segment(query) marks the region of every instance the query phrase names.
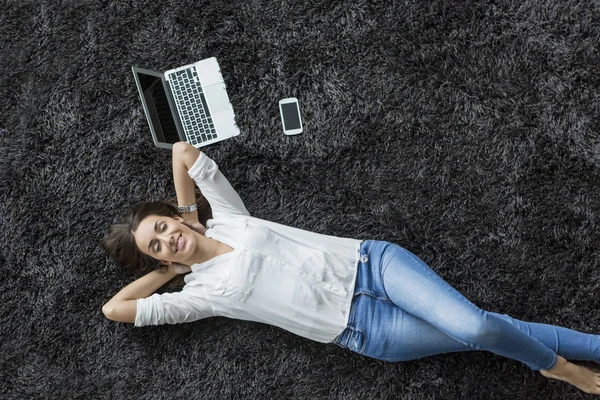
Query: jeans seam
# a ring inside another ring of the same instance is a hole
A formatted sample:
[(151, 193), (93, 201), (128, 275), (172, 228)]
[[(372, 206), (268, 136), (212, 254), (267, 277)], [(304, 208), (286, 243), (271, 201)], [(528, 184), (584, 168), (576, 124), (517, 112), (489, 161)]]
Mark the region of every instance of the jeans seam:
[(359, 329), (356, 330), (360, 333), (362, 341), (360, 349), (359, 354), (364, 355), (365, 351), (366, 343), (367, 343), (366, 336), (365, 332)]
[(431, 352), (433, 353), (428, 353), (424, 355), (422, 355), (406, 358), (408, 357), (398, 358), (376, 358), (383, 361), (394, 362), (400, 362), (416, 360), (442, 354), (446, 354), (448, 353)]
[(387, 301), (391, 301), (390, 300), (387, 296), (383, 295), (383, 296), (376, 293), (373, 291), (360, 289), (356, 294), (355, 292), (355, 296), (365, 295), (366, 296), (373, 298), (377, 300)]
[(555, 367), (558, 361), (558, 356), (555, 352), (554, 355), (554, 359), (550, 366), (547, 368), (545, 369), (547, 370), (551, 369)]

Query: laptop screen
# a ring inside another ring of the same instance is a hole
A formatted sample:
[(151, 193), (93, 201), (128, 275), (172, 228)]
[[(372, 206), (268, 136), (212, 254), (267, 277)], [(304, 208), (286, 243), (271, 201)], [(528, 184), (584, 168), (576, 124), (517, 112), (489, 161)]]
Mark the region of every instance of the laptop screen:
[(181, 140), (178, 132), (161, 77), (143, 73), (137, 69), (135, 72), (140, 86), (140, 89), (143, 93), (143, 102), (147, 113), (148, 121), (155, 135), (158, 142), (173, 144)]

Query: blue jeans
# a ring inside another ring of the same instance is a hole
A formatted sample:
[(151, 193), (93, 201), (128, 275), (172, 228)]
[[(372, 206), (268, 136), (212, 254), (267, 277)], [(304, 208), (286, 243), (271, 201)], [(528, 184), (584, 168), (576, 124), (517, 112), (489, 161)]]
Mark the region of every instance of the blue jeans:
[(347, 328), (335, 339), (335, 343), (360, 354), (388, 361), (406, 361), (443, 353), (476, 350), (485, 350), (522, 362), (535, 371), (551, 369), (557, 363), (557, 354), (567, 359), (600, 362), (600, 336), (579, 332), (558, 326), (520, 321), (505, 314), (498, 314), (480, 309), (447, 283), (419, 258), (401, 247), (390, 243), (377, 241), (364, 241), (361, 246), (361, 256), (354, 295)]

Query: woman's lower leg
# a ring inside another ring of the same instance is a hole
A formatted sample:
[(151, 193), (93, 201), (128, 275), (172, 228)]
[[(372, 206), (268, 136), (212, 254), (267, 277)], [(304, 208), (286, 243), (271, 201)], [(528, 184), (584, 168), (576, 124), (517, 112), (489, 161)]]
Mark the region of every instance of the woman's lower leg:
[(523, 321), (510, 317), (509, 315), (492, 313), (498, 317), (504, 319), (530, 336), (536, 339), (559, 355), (569, 360), (593, 361), (600, 364), (600, 335), (591, 334), (585, 333), (559, 326), (554, 325)]

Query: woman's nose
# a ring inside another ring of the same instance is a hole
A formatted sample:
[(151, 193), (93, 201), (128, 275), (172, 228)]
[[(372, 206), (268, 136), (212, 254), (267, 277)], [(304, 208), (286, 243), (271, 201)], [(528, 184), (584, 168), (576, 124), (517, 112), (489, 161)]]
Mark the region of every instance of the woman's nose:
[(164, 242), (170, 247), (174, 244), (174, 239), (173, 235), (169, 234), (168, 234), (163, 237)]

